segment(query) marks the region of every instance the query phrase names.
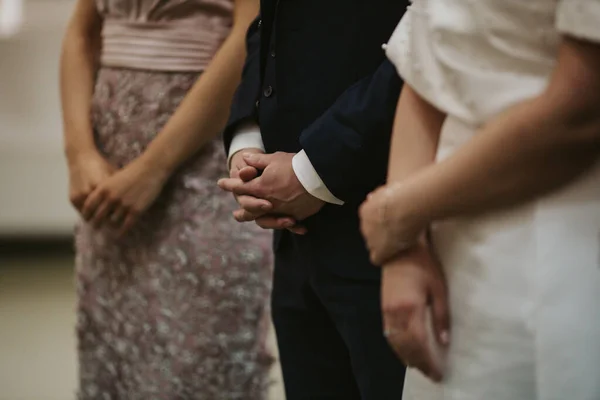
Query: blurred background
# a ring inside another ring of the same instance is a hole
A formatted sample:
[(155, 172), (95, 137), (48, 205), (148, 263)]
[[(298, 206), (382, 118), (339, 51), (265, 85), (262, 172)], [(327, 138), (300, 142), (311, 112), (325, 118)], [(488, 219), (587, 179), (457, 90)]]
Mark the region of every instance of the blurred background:
[[(62, 153), (61, 126), (57, 81), (59, 53), (63, 30), (73, 5), (72, 0), (24, 0), (21, 23), (16, 32), (12, 28), (0, 38), (0, 400), (73, 400), (76, 383), (76, 365), (74, 327), (75, 296), (72, 275), (71, 231), (76, 218), (67, 201), (67, 176)], [(0, 14), (14, 13), (14, 4), (3, 0)]]
[[(74, 0), (0, 0), (0, 400), (71, 400), (75, 398), (77, 372), (74, 331), (75, 319), (75, 296), (73, 280), (73, 258), (71, 232), (76, 217), (67, 200), (67, 172), (63, 158), (61, 121), (58, 97), (58, 62), (63, 30), (71, 13)], [(278, 367), (273, 370), (274, 384), (271, 395), (272, 400), (283, 400)]]

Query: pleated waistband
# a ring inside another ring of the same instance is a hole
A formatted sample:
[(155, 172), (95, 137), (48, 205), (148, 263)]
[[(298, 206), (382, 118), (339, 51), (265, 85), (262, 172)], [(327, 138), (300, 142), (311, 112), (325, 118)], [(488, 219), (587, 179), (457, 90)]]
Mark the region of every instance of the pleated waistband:
[(204, 29), (200, 26), (191, 26), (179, 23), (146, 22), (148, 23), (105, 20), (102, 35), (103, 39), (101, 60), (102, 66), (149, 70), (182, 72), (203, 71), (209, 63), (212, 57), (227, 35), (227, 30)]

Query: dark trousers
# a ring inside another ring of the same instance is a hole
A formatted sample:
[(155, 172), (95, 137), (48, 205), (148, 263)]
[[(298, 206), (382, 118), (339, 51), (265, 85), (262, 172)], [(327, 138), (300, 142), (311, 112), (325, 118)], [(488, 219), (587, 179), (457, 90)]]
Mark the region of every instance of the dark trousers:
[[(378, 279), (367, 280), (343, 277), (320, 265), (304, 238), (285, 234), (276, 249), (273, 293), (272, 298), (272, 314), (277, 336), (287, 400), (400, 400), (402, 396), (405, 368), (395, 356), (383, 336), (380, 303), (380, 283)], [(349, 254), (340, 254), (340, 262), (347, 258)]]

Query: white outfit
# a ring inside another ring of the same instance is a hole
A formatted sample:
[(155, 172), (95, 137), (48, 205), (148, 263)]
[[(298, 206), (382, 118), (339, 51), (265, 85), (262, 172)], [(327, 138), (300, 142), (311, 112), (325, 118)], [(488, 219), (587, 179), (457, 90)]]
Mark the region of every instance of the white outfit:
[[(412, 368), (408, 371), (403, 400), (600, 400), (600, 164), (587, 174), (560, 191), (513, 209), (477, 217), (455, 219), (436, 224), (433, 229), (433, 241), (448, 277), (452, 318), (452, 342), (447, 357), (447, 379), (440, 385), (433, 384)], [(405, 81), (425, 99), (449, 115), (441, 131), (438, 159), (447, 157), (476, 134), (477, 127), (508, 107), (542, 93), (555, 64), (562, 34), (600, 42), (600, 0), (415, 0), (388, 43), (387, 54)]]

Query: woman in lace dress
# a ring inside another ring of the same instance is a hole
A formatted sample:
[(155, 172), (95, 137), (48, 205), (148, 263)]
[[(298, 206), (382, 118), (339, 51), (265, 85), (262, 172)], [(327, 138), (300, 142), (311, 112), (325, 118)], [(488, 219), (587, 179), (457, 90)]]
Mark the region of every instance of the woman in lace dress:
[[(407, 364), (415, 368), (407, 372), (404, 400), (600, 400), (600, 321), (598, 309), (600, 302), (600, 1), (592, 0), (415, 0), (387, 45), (387, 53), (406, 82), (397, 109), (387, 187), (371, 195), (361, 211), (363, 228), (373, 259), (384, 266), (382, 296), (388, 340)], [(451, 324), (447, 319), (443, 274), (447, 279)], [(427, 322), (429, 305), (433, 315), (433, 328)], [(444, 273), (436, 266), (434, 254), (438, 256)], [(430, 242), (424, 233), (431, 223)], [(438, 386), (428, 379), (443, 380)]]
[(79, 0), (65, 37), (61, 65), (61, 87), (71, 199), (85, 221), (78, 226), (76, 234), (76, 273), (79, 299), (78, 328), (80, 370), (79, 400), (261, 399), (270, 362), (264, 351), (270, 276), (270, 235), (251, 225), (239, 225), (231, 216), (236, 201), (216, 187), (216, 179), (228, 174), (224, 152), (218, 137), (228, 115), (228, 108), (239, 79), (245, 56), (245, 33), (258, 12), (258, 0), (97, 0)]

